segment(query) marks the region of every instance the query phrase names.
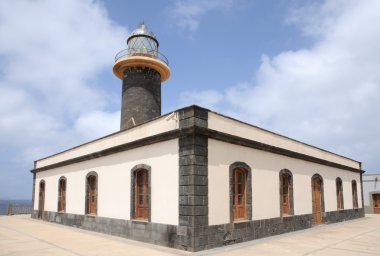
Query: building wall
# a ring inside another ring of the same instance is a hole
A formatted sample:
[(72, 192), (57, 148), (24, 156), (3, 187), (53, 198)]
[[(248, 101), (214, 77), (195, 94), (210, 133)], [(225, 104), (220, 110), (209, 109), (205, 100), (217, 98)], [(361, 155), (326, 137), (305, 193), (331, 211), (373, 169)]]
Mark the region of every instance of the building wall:
[(344, 165), (355, 168), (360, 169), (360, 163), (351, 159), (318, 148), (289, 138), (263, 129), (258, 127), (241, 122), (218, 114), (213, 112), (208, 112), (208, 128), (225, 133), (245, 138), (270, 145), (290, 150), (295, 152), (304, 154), (322, 159)]
[(373, 213), (372, 198), (372, 193), (380, 193), (380, 174), (367, 174), (363, 175), (363, 192), (365, 211), (367, 213)]
[(227, 143), (212, 139), (208, 140), (208, 149), (209, 153), (208, 157), (209, 165), (208, 175), (209, 215), (209, 225), (225, 224), (230, 222), (229, 197), (229, 166), (233, 163), (239, 161), (248, 164), (252, 170), (252, 219), (256, 220), (280, 217), (279, 180), (279, 171), (286, 168), (291, 171), (293, 175), (294, 213), (296, 215), (308, 214), (312, 213), (312, 205), (311, 176), (317, 173), (322, 176), (324, 183), (324, 199), (326, 212), (337, 210), (336, 186), (335, 179), (339, 176), (343, 182), (344, 204), (345, 209), (353, 209), (351, 181), (355, 179), (357, 183), (358, 199), (359, 208), (361, 208), (361, 195), (360, 174), (305, 161), (271, 153)]
[(36, 177), (35, 200), (34, 209), (38, 210), (38, 204), (39, 184), (42, 178), (45, 180), (45, 211), (57, 212), (58, 199), (58, 181), (61, 176), (65, 176), (67, 180), (66, 199), (66, 213), (81, 214), (85, 214), (85, 193), (86, 175), (91, 171), (95, 171), (98, 175), (98, 208), (97, 215), (101, 217), (105, 217), (130, 220), (130, 196), (131, 169), (138, 164), (145, 164), (151, 166), (151, 222), (167, 224), (178, 225), (178, 189), (179, 185), (178, 166), (178, 140), (174, 139), (167, 141), (158, 143), (111, 155), (58, 168), (37, 173)]
[(104, 137), (81, 145), (57, 154), (41, 159), (36, 161), (36, 168), (40, 168), (74, 158), (106, 149), (134, 141), (140, 139), (166, 132), (178, 128), (178, 122), (174, 119), (167, 119), (167, 114), (156, 119), (146, 123), (137, 126), (133, 128), (112, 134)]

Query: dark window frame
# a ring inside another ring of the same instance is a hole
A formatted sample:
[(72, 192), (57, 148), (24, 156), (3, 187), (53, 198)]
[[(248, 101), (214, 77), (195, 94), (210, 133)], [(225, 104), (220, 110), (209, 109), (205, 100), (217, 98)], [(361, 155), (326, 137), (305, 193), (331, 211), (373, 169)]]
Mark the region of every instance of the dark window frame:
[[(45, 204), (46, 194), (46, 183), (44, 179), (41, 179), (39, 183), (38, 203), (38, 218), (40, 219), (44, 219)], [(43, 200), (41, 200), (41, 187), (43, 184)], [(40, 202), (43, 201), (42, 203)], [(42, 211), (41, 209), (42, 207)]]
[[(67, 180), (65, 176), (61, 176), (58, 181), (58, 199), (57, 212), (61, 212), (62, 213), (66, 212), (66, 198), (67, 184)], [(65, 186), (64, 191), (64, 196), (63, 207), (62, 205), (61, 186), (61, 181), (64, 181)], [(61, 205), (62, 207), (64, 209), (61, 209)]]
[[(293, 176), (291, 171), (287, 169), (282, 169), (279, 173), (279, 191), (280, 199), (279, 197), (280, 209), (280, 217), (284, 217), (293, 216), (294, 214), (294, 204), (293, 185)], [(289, 214), (284, 214), (283, 203), (282, 204), (283, 194), (283, 188), (282, 183), (283, 185), (283, 179), (284, 175), (288, 175), (289, 176), (288, 183), (288, 194), (289, 210)]]
[[(99, 206), (98, 203), (98, 176), (97, 172), (93, 171), (91, 171), (86, 175), (85, 184), (86, 191), (85, 200), (85, 214), (89, 216), (97, 216)], [(89, 185), (90, 185), (88, 181), (89, 181), (89, 177), (90, 177), (93, 176), (96, 178), (95, 181), (95, 191), (96, 189), (95, 197), (95, 201), (96, 209), (94, 213), (89, 213)]]
[(352, 195), (353, 209), (357, 209), (359, 208), (358, 205), (358, 195), (357, 184), (356, 180), (353, 180), (351, 181)]
[[(235, 162), (229, 166), (229, 183), (230, 205), (230, 223), (238, 222), (241, 221), (248, 221), (252, 220), (252, 173), (251, 168), (250, 166), (243, 162)], [(234, 207), (233, 203), (234, 191), (234, 185), (233, 180), (234, 170), (236, 169), (241, 169), (245, 170), (246, 174), (245, 199), (245, 218), (243, 219), (239, 219), (235, 220), (234, 217)]]
[(337, 206), (337, 210), (344, 210), (344, 203), (343, 186), (343, 182), (341, 178), (339, 177), (337, 177), (336, 180), (336, 188)]
[(313, 190), (313, 181), (315, 178), (319, 178), (321, 183), (320, 188), (321, 207), (322, 219), (322, 224), (324, 221), (324, 217), (325, 209), (324, 192), (324, 181), (321, 175), (317, 173), (315, 173), (311, 178), (311, 184), (312, 202), (312, 209), (313, 219), (314, 217), (314, 206), (315, 200)]
[[(150, 166), (146, 164), (138, 164), (131, 169), (131, 187), (131, 191), (130, 196), (131, 194), (130, 203), (130, 219), (133, 221), (147, 222), (151, 222), (151, 204), (152, 200), (151, 189), (151, 166)], [(147, 176), (148, 182), (147, 180), (148, 186), (148, 203), (147, 208), (148, 206), (147, 213), (147, 219), (136, 219), (135, 217), (136, 197), (136, 173), (141, 170), (145, 170), (147, 172)]]

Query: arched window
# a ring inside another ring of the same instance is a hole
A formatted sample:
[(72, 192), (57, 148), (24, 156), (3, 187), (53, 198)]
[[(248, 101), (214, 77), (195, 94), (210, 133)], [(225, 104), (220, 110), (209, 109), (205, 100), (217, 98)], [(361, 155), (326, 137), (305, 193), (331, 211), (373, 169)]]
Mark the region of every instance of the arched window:
[(294, 214), (293, 192), (293, 183), (292, 174), (289, 170), (285, 169), (284, 169), (282, 170), (281, 170), (279, 175), (280, 181), (280, 213), (281, 217), (289, 216)]
[(59, 180), (58, 189), (58, 212), (65, 212), (66, 208), (65, 209), (66, 203), (66, 179), (65, 177), (61, 177)]
[(356, 209), (358, 208), (358, 203), (357, 188), (357, 184), (355, 180), (352, 180), (352, 192), (353, 204), (353, 208)]
[(344, 209), (343, 192), (343, 186), (341, 178), (337, 177), (339, 178), (336, 178), (336, 188), (337, 204), (337, 209), (340, 210)]
[(131, 218), (137, 220), (150, 221), (150, 199), (151, 201), (150, 192), (150, 172), (151, 168), (147, 165), (141, 164), (132, 168), (132, 194), (131, 192), (132, 197)]
[(97, 190), (98, 184), (98, 177), (96, 172), (89, 172), (91, 173), (87, 174), (86, 181), (86, 214), (92, 215), (96, 215), (97, 213), (97, 198), (98, 188)]
[(323, 181), (322, 177), (318, 174), (314, 174), (312, 177), (311, 181), (312, 185), (312, 203), (313, 215), (314, 225), (317, 225), (322, 223), (322, 214), (324, 211), (324, 198)]
[(246, 219), (246, 185), (247, 181), (246, 180), (247, 175), (245, 170), (241, 168), (235, 168), (233, 171), (233, 202), (234, 216), (234, 220), (245, 219)]
[(39, 194), (38, 213), (38, 217), (39, 219), (43, 219), (44, 208), (45, 200), (45, 181), (43, 180), (41, 180), (39, 184)]
[(249, 166), (244, 163), (240, 162), (236, 162), (230, 166), (230, 207), (231, 205), (230, 218), (231, 222), (248, 219), (248, 220), (252, 219), (252, 201), (251, 174), (251, 170)]

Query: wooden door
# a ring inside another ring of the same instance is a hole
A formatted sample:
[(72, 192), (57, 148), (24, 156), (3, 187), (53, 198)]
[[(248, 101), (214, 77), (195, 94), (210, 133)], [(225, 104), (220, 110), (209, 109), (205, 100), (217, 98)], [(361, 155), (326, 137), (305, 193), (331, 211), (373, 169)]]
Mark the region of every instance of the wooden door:
[(246, 217), (246, 173), (244, 170), (240, 169), (235, 169), (233, 172), (233, 206), (234, 220), (245, 219)]
[(88, 187), (89, 185), (88, 192), (88, 214), (96, 214), (97, 208), (97, 200), (96, 195), (97, 197), (96, 184), (96, 176), (89, 176), (88, 179)]
[(289, 215), (290, 213), (289, 193), (289, 175), (287, 174), (282, 174), (281, 179), (281, 199), (282, 215), (285, 216)]
[(66, 181), (63, 179), (62, 178), (59, 182), (59, 204), (58, 211), (63, 212), (61, 211), (65, 211), (65, 199), (66, 185)]
[(322, 223), (322, 213), (321, 194), (321, 181), (318, 177), (314, 177), (312, 181), (312, 186), (313, 206), (313, 210), (314, 224), (317, 225)]
[(354, 209), (358, 208), (358, 203), (357, 190), (357, 186), (356, 181), (352, 181), (352, 191), (353, 203), (353, 207)]
[(376, 214), (380, 214), (380, 194), (372, 194), (373, 205), (374, 213)]
[(342, 187), (342, 183), (339, 179), (336, 183), (337, 197), (337, 208), (338, 210), (343, 209), (343, 198), (342, 189), (343, 191)]
[(135, 176), (135, 219), (138, 219), (147, 220), (148, 218), (149, 197), (148, 192), (148, 174), (146, 170), (138, 170)]
[(43, 182), (41, 182), (39, 188), (39, 200), (38, 213), (38, 217), (39, 219), (43, 219), (44, 206), (45, 200), (45, 183)]

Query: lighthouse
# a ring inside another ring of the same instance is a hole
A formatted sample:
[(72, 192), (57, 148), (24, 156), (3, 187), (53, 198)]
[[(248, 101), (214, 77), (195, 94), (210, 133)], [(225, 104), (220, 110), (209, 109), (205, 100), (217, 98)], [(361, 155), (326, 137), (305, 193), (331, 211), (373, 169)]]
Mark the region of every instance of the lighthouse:
[(130, 35), (127, 40), (127, 48), (116, 55), (115, 59), (115, 63), (113, 67), (113, 73), (122, 80), (122, 91), (121, 118), (120, 129), (124, 130), (153, 119), (161, 115), (161, 83), (167, 80), (170, 75), (170, 70), (167, 58), (162, 54), (158, 52), (159, 43), (153, 32), (150, 31), (143, 21)]

